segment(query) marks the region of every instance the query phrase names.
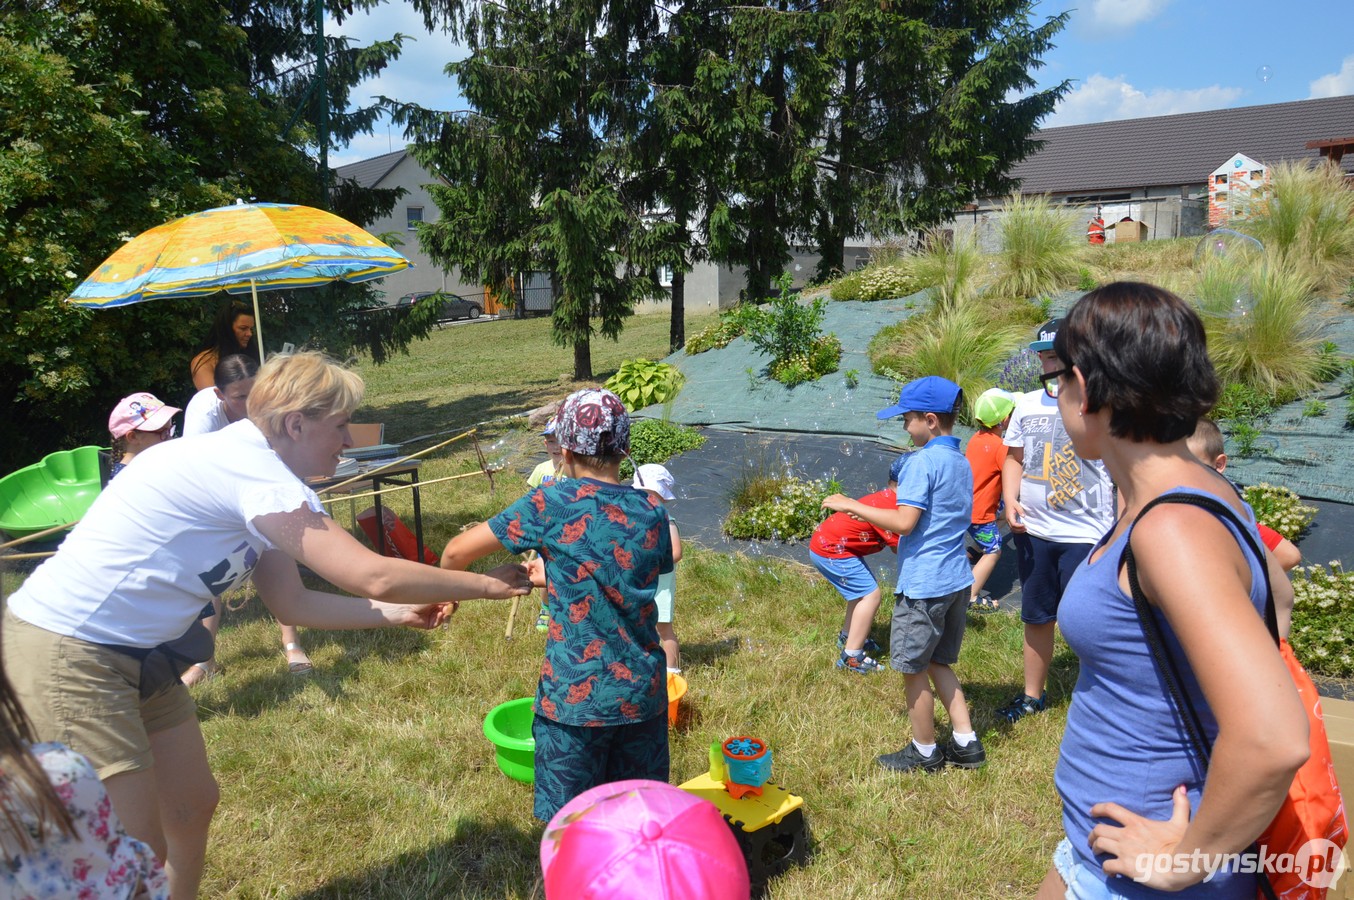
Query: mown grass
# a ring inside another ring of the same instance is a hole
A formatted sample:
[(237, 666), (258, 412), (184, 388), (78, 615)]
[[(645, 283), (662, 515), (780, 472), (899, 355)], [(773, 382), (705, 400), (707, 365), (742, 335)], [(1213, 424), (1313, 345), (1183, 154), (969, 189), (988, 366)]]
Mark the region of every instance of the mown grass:
[[(307, 680), (290, 677), (277, 645), (275, 627), (256, 598), (227, 615), (218, 653), (227, 675), (197, 689), (203, 729), (223, 797), (209, 847), (204, 896), (298, 898), (539, 898), (538, 843), (542, 826), (531, 817), (531, 789), (499, 774), (481, 729), (484, 716), (495, 704), (534, 693), (543, 640), (533, 627), (536, 598), (526, 598), (517, 613), (513, 641), (504, 638), (509, 602), (466, 602), (444, 631), (302, 632), (317, 672)], [(804, 799), (813, 842), (810, 862), (771, 881), (770, 898), (882, 896), (1002, 898), (1033, 894), (1061, 830), (1052, 772), (1075, 672), (1075, 662), (1061, 645), (1051, 682), (1052, 711), (1009, 728), (992, 712), (1014, 692), (1021, 667), (1021, 625), (1010, 613), (971, 618), (959, 670), (991, 761), (984, 771), (908, 777), (885, 773), (872, 760), (908, 740), (901, 676), (891, 673), (861, 679), (834, 669), (842, 607), (839, 595), (806, 567), (757, 557), (729, 556), (691, 547), (678, 569), (677, 625), (690, 689), (672, 739), (672, 778), (677, 784), (706, 769), (709, 742), (742, 732), (766, 737), (775, 755), (774, 778)], [(500, 345), (505, 324), (515, 348), (541, 326), (527, 322), (448, 329), (409, 356), (368, 375), (368, 415), (397, 436), (513, 413), (566, 391), (553, 363), (514, 348), (512, 366), (492, 362), (481, 348)], [(507, 459), (493, 492), (483, 475), (428, 486), (421, 492), (427, 543), (436, 549), (465, 525), (485, 518), (519, 495), (525, 471), (542, 456), (534, 432), (506, 432), (496, 451)], [(476, 471), (474, 456), (462, 441), (424, 463), (423, 480)], [(409, 497), (392, 494), (389, 504), (409, 521)], [(665, 321), (651, 339), (626, 331), (637, 343), (666, 341)], [(887, 615), (881, 613), (874, 637), (887, 643)], [(337, 500), (334, 515), (347, 524), (347, 501)], [(478, 396), (492, 388), (514, 400)]]
[[(400, 356), (380, 367), (363, 360), (357, 367), (367, 383), (367, 401), (354, 418), (361, 422), (385, 421), (388, 439), (405, 440), (425, 433), (461, 427), (519, 413), (561, 398), (579, 387), (602, 384), (623, 362), (635, 358), (662, 359), (668, 355), (669, 317), (659, 314), (629, 317), (618, 342), (595, 336), (591, 343), (594, 380), (574, 383), (572, 350), (552, 343), (548, 317), (449, 326), (434, 332), (430, 340), (415, 342), (408, 356)], [(687, 315), (687, 333), (697, 333), (717, 318), (714, 314)]]
[[(229, 618), (219, 654), (229, 673), (200, 689), (201, 718), (224, 798), (213, 831), (204, 896), (330, 898), (541, 897), (537, 858), (540, 827), (531, 817), (531, 789), (501, 776), (481, 730), (484, 714), (497, 703), (532, 694), (542, 651), (531, 602), (520, 608), (513, 642), (503, 640), (509, 603), (466, 603), (446, 630), (434, 632), (304, 632), (318, 672), (307, 681), (289, 677), (276, 650), (275, 631), (255, 600)], [(1051, 777), (1075, 668), (1064, 648), (1056, 660), (1052, 689), (1056, 709), (1012, 727), (997, 723), (992, 709), (1011, 695), (1020, 666), (1021, 625), (1013, 614), (972, 618), (959, 669), (991, 761), (981, 772), (950, 771), (938, 777), (900, 776), (878, 769), (873, 756), (899, 748), (907, 738), (901, 676), (854, 677), (833, 668), (841, 605), (837, 593), (803, 567), (695, 550), (679, 565), (677, 622), (690, 690), (671, 743), (673, 782), (679, 783), (705, 770), (709, 742), (740, 732), (766, 737), (775, 753), (774, 778), (804, 799), (813, 842), (810, 862), (771, 881), (767, 897), (818, 898), (829, 896), (1000, 897), (1031, 895), (1044, 873), (1061, 825)], [(882, 615), (874, 636), (887, 638)]]

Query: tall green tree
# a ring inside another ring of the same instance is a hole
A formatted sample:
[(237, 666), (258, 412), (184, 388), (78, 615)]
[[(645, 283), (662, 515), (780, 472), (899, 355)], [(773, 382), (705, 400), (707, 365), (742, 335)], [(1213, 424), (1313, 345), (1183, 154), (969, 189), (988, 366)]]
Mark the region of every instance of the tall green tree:
[(493, 282), (511, 273), (537, 270), (549, 273), (553, 296), (552, 337), (574, 351), (574, 378), (591, 379), (591, 339), (597, 334), (616, 340), (637, 302), (659, 294), (654, 275), (670, 226), (646, 218), (646, 199), (631, 165), (627, 142), (649, 88), (638, 72), (644, 47), (657, 29), (655, 6), (635, 0), (509, 0), (498, 4), (452, 4), (432, 10), (469, 46), (469, 57), (448, 67), (474, 112), (458, 116), (399, 105), (394, 116), (418, 138), (414, 157), (448, 183), (431, 191), (442, 218), (422, 231), (423, 246), (441, 265), (459, 265), (467, 276)]
[[(303, 60), (315, 43), (303, 2), (223, 6), (202, 0), (150, 5), (126, 0), (18, 0), (0, 16), (0, 310), (9, 326), (0, 331), (0, 396), (5, 397), (9, 439), (0, 445), (0, 473), (61, 447), (107, 442), (106, 417), (119, 396), (149, 389), (180, 405), (190, 393), (186, 364), (215, 310), (211, 301), (158, 301), (96, 313), (64, 303), (71, 290), (125, 239), (171, 218), (242, 197), (319, 204), (322, 199), (314, 148), (314, 105), (305, 101)], [(359, 336), (385, 350), (408, 341), (418, 329), (403, 322), (358, 335), (356, 320), (335, 313), (364, 303), (362, 289), (306, 292), (264, 302), (275, 339), (319, 343), (344, 354)], [(334, 39), (329, 94), (342, 103), (352, 83), (379, 69), (398, 42), (360, 49)], [(396, 198), (358, 192), (348, 186), (334, 193), (335, 212), (363, 220)], [(337, 135), (369, 125), (369, 112), (336, 120)]]
[(880, 3), (875, 0), (834, 0), (823, 9), (826, 55), (838, 61), (822, 138), (819, 190), (813, 237), (820, 256), (819, 277), (842, 271), (845, 240), (871, 234), (883, 236), (934, 226), (974, 199), (1004, 195), (1017, 186), (1009, 174), (1013, 166), (1039, 147), (1034, 130), (1069, 88), (1067, 82), (1036, 92), (1033, 74), (1068, 19), (1066, 13), (1032, 24), (1032, 4), (1026, 0), (956, 3), (945, 0)]

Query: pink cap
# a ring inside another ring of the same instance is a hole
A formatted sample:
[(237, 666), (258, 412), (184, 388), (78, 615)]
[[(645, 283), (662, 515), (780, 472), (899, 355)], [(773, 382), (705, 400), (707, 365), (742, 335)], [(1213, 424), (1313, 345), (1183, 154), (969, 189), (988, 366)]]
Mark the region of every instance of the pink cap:
[(638, 895), (669, 900), (749, 900), (750, 882), (743, 854), (727, 823), (712, 803), (664, 782), (634, 779), (597, 786), (574, 798), (556, 813), (546, 828), (541, 841), (541, 860), (547, 900), (618, 900)]
[(165, 404), (152, 394), (145, 392), (141, 392), (127, 396), (121, 400), (110, 415), (109, 430), (114, 438), (120, 438), (134, 430), (157, 432), (169, 424), (175, 414), (180, 413), (180, 409)]

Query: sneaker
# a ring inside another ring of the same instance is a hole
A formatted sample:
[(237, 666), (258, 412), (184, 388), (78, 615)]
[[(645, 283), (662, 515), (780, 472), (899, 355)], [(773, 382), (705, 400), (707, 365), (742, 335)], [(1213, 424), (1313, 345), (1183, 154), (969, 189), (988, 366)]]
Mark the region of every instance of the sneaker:
[(877, 762), (884, 768), (895, 771), (905, 772), (920, 770), (930, 773), (942, 772), (947, 762), (944, 754), (939, 748), (929, 756), (923, 756), (913, 742), (909, 741), (906, 746), (896, 753), (888, 754), (877, 757)]
[(1022, 693), (1017, 695), (1005, 706), (998, 708), (997, 713), (1006, 718), (1009, 722), (1014, 723), (1025, 716), (1044, 711), (1046, 707), (1046, 693), (1042, 693), (1037, 699)]
[(875, 659), (863, 653), (858, 656), (851, 656), (843, 650), (836, 664), (837, 668), (864, 675), (880, 671), (885, 667)]
[(550, 617), (547, 608), (542, 606), (538, 615), (535, 627), (538, 632), (548, 632), (550, 624)]
[[(865, 654), (877, 656), (881, 654), (882, 649), (880, 645), (872, 639), (867, 637), (863, 645), (862, 649)], [(839, 650), (845, 650), (846, 637), (844, 633), (839, 633), (837, 640), (837, 645)]]
[(979, 739), (975, 739), (966, 746), (961, 746), (951, 737), (943, 747), (943, 754), (945, 761), (948, 765), (966, 769), (977, 769), (986, 764), (986, 753)]

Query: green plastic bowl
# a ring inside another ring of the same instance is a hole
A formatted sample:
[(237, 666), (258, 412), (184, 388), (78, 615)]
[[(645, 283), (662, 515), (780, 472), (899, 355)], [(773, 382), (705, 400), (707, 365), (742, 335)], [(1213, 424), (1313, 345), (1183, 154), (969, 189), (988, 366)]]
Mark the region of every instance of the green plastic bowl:
[(41, 461), (11, 473), (0, 480), (0, 531), (14, 538), (23, 537), (58, 526), (76, 522), (80, 520), (101, 491), (99, 447), (87, 446), (49, 454)]
[(486, 717), (483, 728), (485, 736), (496, 746), (495, 760), (500, 770), (508, 777), (529, 784), (534, 783), (534, 753), (535, 743), (531, 733), (534, 714), (532, 707), (534, 698), (529, 697), (507, 701), (492, 709)]

